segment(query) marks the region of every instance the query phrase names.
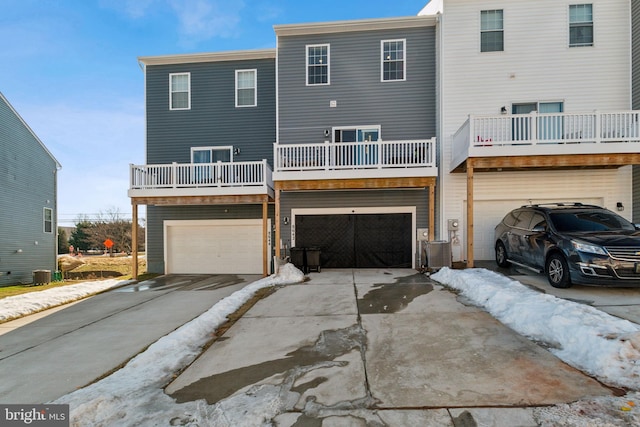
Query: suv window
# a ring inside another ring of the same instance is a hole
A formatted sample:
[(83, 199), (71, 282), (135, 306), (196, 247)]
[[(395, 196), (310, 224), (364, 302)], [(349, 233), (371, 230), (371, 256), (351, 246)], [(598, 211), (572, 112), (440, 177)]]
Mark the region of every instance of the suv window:
[(557, 231), (562, 232), (580, 232), (599, 231), (622, 230), (635, 230), (634, 226), (623, 218), (617, 215), (603, 211), (592, 212), (563, 212), (551, 213), (550, 216), (552, 222)]
[(542, 214), (538, 213), (534, 213), (534, 214), (531, 221), (529, 229), (533, 230), (537, 227), (545, 227), (546, 225), (546, 220), (544, 216)]
[(503, 219), (503, 223), (508, 226), (514, 226), (517, 221), (518, 215), (521, 211), (517, 210), (516, 210), (509, 212)]
[(515, 225), (516, 228), (525, 229), (529, 229), (529, 226), (531, 222), (531, 219), (534, 213), (535, 212), (527, 210), (521, 212)]

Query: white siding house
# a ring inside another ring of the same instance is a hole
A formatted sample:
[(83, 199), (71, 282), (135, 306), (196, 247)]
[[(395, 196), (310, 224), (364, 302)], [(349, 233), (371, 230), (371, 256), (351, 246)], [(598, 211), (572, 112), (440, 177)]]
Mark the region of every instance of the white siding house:
[[(441, 141), (439, 170), (440, 238), (452, 241), (453, 260), (493, 259), (493, 228), (511, 208), (532, 203), (577, 201), (602, 205), (614, 210), (632, 219), (632, 166), (640, 149), (640, 132), (637, 112), (631, 112), (630, 0), (443, 0), (439, 23), (439, 141)], [(449, 230), (452, 218), (459, 221), (459, 230)], [(467, 199), (473, 200), (470, 211), (467, 207)]]

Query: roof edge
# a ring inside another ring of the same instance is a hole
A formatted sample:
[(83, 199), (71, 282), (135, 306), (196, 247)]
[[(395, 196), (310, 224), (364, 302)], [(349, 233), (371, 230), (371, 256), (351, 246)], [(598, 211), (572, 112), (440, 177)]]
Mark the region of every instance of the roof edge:
[(276, 48), (272, 49), (266, 49), (246, 50), (200, 53), (151, 56), (144, 56), (138, 57), (138, 61), (145, 65), (164, 65), (189, 63), (218, 62), (240, 60), (271, 59), (275, 59), (276, 55)]
[(380, 30), (388, 29), (407, 28), (415, 28), (419, 27), (432, 26), (436, 24), (436, 20), (435, 16), (409, 16), (407, 17), (383, 18), (325, 22), (317, 23), (293, 24), (275, 25), (274, 30), (277, 36), (288, 36), (331, 33)]
[(31, 134), (34, 138), (42, 147), (55, 163), (58, 170), (62, 168), (61, 164), (36, 134), (3, 94), (4, 93), (0, 92), (0, 98), (9, 108), (12, 112), (20, 121)]

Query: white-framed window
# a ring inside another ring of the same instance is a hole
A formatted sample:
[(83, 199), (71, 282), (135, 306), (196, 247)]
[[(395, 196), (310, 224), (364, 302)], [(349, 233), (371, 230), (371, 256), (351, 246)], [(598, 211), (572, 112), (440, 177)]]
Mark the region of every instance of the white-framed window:
[(235, 75), (235, 87), (236, 91), (235, 104), (236, 107), (253, 107), (257, 106), (257, 69), (249, 69), (247, 70), (236, 70)]
[(306, 85), (330, 85), (330, 44), (322, 44), (320, 45), (306, 45)]
[(233, 146), (212, 146), (210, 147), (191, 147), (191, 159), (192, 163), (215, 163), (219, 161), (222, 162), (233, 162)]
[(53, 210), (50, 208), (45, 207), (43, 210), (43, 229), (44, 233), (53, 233)]
[(381, 40), (381, 81), (402, 81), (406, 80), (406, 39), (399, 39), (395, 40)]
[(593, 18), (593, 4), (577, 4), (575, 5), (569, 5), (569, 47), (593, 46), (594, 37)]
[(369, 126), (345, 126), (333, 127), (333, 142), (374, 142), (381, 139), (381, 125), (371, 125)]
[(480, 17), (480, 52), (487, 52), (504, 51), (504, 18), (503, 10), (499, 9), (497, 10), (482, 10)]
[(171, 73), (169, 76), (169, 106), (170, 110), (186, 110), (190, 109), (190, 75), (189, 71), (184, 73)]

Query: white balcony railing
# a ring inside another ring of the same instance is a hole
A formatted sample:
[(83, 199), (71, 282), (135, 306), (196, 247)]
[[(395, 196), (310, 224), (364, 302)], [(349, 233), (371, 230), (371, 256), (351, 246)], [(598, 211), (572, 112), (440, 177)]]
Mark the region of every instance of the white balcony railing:
[[(454, 169), (469, 157), (507, 155), (604, 153), (611, 152), (632, 152), (637, 149), (636, 143), (640, 142), (640, 111), (610, 113), (593, 112), (581, 114), (563, 113), (508, 115), (482, 116), (471, 116), (454, 135), (452, 149), (453, 155), (451, 169)], [(562, 147), (570, 143), (571, 147)]]
[(261, 161), (245, 162), (190, 163), (186, 164), (173, 163), (169, 164), (143, 165), (130, 165), (130, 190), (190, 189), (197, 189), (206, 188), (213, 189), (220, 188), (231, 189), (232, 193), (234, 188), (257, 187), (272, 187), (272, 171), (265, 159)]
[(274, 144), (274, 173), (315, 171), (319, 172), (334, 171), (355, 171), (372, 170), (407, 169), (416, 168), (436, 168), (435, 148), (435, 138), (421, 140), (348, 142), (336, 143), (327, 141), (323, 143), (309, 144)]

